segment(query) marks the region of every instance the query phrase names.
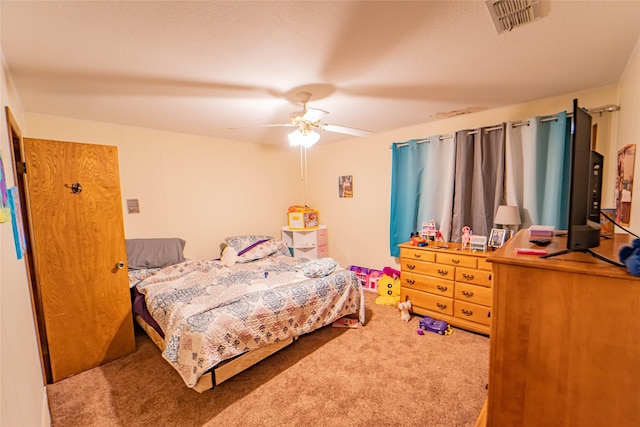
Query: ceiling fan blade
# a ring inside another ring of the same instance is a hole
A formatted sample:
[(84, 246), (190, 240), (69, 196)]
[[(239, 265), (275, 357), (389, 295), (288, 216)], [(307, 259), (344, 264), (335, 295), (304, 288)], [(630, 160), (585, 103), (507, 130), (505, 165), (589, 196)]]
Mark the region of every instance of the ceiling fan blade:
[(315, 122), (319, 120), (323, 117), (330, 113), (327, 112), (327, 111), (315, 108), (308, 108), (302, 118), (305, 121), (311, 122)]
[(266, 127), (297, 127), (299, 126), (294, 124), (288, 123), (285, 123), (281, 124), (276, 124), (260, 125), (252, 126), (240, 127), (228, 128), (229, 130), (244, 129), (248, 129)]
[(319, 127), (324, 130), (332, 132), (341, 133), (361, 137), (368, 137), (373, 133), (370, 131), (353, 128), (335, 125), (325, 124), (320, 124)]

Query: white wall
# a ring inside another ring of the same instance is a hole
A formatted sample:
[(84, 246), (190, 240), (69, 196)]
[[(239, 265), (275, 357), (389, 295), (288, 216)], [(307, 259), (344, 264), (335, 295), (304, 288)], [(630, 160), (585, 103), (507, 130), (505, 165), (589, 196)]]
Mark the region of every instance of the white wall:
[[(44, 426), (50, 424), (50, 419), (36, 335), (29, 288), (24, 260), (17, 260), (13, 238), (12, 223), (0, 223), (0, 407), (0, 426)], [(9, 106), (13, 115), (23, 131), (23, 108), (7, 71), (4, 56), (0, 50), (2, 65), (0, 72), (0, 104), (2, 108), (0, 132), (2, 159), (8, 188), (15, 185), (12, 167), (12, 152), (9, 141), (4, 107)]]

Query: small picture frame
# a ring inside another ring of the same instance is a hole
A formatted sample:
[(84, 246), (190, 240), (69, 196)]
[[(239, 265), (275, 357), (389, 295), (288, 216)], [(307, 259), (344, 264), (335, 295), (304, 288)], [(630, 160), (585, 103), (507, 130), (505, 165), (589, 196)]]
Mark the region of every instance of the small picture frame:
[(611, 220), (615, 220), (616, 214), (616, 210), (613, 208), (602, 208), (601, 211), (600, 219), (601, 233), (601, 237), (606, 238), (612, 238), (614, 234), (614, 224)]
[(502, 247), (505, 242), (507, 233), (507, 229), (497, 229), (493, 228), (491, 232), (489, 240), (489, 246), (494, 248), (498, 248)]

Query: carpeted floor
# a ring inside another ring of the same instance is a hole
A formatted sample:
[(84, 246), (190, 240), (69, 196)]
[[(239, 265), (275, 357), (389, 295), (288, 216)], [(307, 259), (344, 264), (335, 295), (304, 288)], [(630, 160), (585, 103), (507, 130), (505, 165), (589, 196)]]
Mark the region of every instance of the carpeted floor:
[(489, 338), (455, 328), (450, 337), (428, 333), (417, 335), (419, 317), (414, 316), (408, 324), (401, 320), (396, 307), (375, 305), (375, 293), (365, 292), (367, 307), (367, 325), (356, 329), (326, 327), (302, 337), (291, 345), (215, 388), (201, 394), (187, 388), (178, 374), (162, 357), (158, 349), (143, 332), (136, 333), (137, 349), (135, 353), (91, 370), (47, 386), (53, 426), (292, 426), (473, 426), (487, 395)]

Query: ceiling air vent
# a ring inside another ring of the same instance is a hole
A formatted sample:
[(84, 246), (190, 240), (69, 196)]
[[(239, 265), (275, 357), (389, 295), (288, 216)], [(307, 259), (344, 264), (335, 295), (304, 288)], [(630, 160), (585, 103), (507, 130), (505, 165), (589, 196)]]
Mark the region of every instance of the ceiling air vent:
[(541, 9), (540, 0), (488, 0), (486, 4), (495, 26), (498, 33), (511, 30), (531, 22), (541, 17)]

